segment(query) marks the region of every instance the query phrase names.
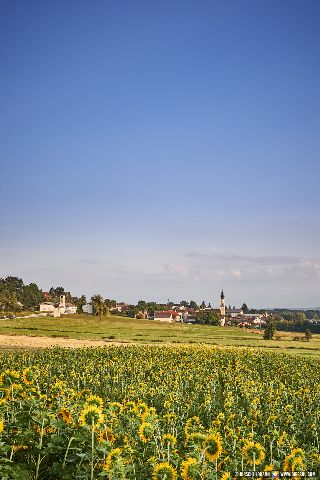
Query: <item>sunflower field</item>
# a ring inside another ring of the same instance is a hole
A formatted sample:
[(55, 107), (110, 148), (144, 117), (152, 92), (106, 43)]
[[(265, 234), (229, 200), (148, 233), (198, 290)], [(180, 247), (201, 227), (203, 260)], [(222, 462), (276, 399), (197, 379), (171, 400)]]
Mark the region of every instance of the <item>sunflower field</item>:
[(125, 346), (87, 349), (52, 349), (33, 352), (20, 352), (0, 354), (0, 480), (120, 479), (151, 480), (223, 480), (240, 478), (240, 472), (261, 472), (286, 471), (296, 478), (320, 478), (320, 361), (245, 349), (217, 348), (206, 346), (159, 347), (155, 346)]

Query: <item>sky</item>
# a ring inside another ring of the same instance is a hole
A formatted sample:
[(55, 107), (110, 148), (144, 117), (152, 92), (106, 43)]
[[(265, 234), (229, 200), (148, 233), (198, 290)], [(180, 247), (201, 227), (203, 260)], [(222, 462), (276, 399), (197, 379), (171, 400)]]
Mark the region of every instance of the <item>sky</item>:
[(320, 137), (320, 58), (319, 1), (196, 0), (156, 1), (145, 0), (45, 1), (2, 0), (0, 15), (0, 106), (0, 276), (14, 275), (45, 290), (60, 284), (75, 295), (98, 293), (119, 301), (135, 302), (141, 299), (159, 301), (204, 300), (216, 307), (223, 287), (227, 304), (239, 306), (245, 301), (249, 307), (315, 307), (320, 305), (320, 217), (319, 213)]

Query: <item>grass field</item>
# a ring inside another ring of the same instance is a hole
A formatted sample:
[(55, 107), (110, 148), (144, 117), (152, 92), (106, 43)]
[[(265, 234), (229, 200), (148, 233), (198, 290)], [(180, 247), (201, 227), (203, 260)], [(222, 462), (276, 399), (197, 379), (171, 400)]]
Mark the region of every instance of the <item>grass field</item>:
[(69, 315), (58, 318), (45, 317), (5, 320), (1, 320), (0, 327), (0, 334), (23, 335), (55, 337), (61, 337), (73, 339), (82, 339), (103, 340), (107, 343), (114, 341), (141, 344), (188, 344), (192, 343), (240, 347), (249, 347), (314, 357), (320, 357), (320, 335), (314, 335), (310, 342), (296, 341), (294, 337), (304, 336), (293, 332), (276, 332), (277, 340), (263, 340), (263, 333), (258, 330), (247, 330), (229, 327), (225, 328), (199, 325), (173, 324), (113, 316), (101, 318), (84, 315)]

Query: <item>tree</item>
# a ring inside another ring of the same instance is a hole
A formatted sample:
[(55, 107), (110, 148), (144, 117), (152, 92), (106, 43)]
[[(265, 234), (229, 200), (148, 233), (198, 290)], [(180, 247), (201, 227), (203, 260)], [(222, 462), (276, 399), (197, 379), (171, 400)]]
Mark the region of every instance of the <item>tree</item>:
[(273, 322), (270, 322), (267, 326), (267, 327), (264, 332), (264, 338), (265, 340), (269, 340), (273, 339), (274, 335), (276, 330), (275, 325)]
[(197, 307), (197, 303), (195, 301), (191, 300), (190, 301), (189, 305), (190, 307), (191, 308), (196, 309)]
[(206, 308), (206, 303), (205, 305), (204, 299), (201, 304), (201, 308), (203, 309)]
[(154, 313), (157, 309), (157, 305), (156, 302), (148, 302), (146, 307), (149, 315), (154, 315)]
[(57, 287), (53, 289), (54, 294), (52, 295), (55, 297), (59, 297), (60, 299), (60, 296), (65, 295), (66, 292), (65, 291), (64, 287), (60, 287), (62, 286), (58, 287)]
[(16, 293), (14, 292), (10, 292), (6, 290), (0, 290), (0, 309), (5, 313), (15, 313), (20, 310), (20, 307), (18, 303)]
[(137, 306), (133, 305), (128, 305), (128, 307), (126, 311), (126, 314), (128, 317), (135, 318), (139, 311), (139, 308)]
[(180, 305), (185, 307), (189, 307), (187, 306), (189, 305), (187, 301), (184, 300), (180, 302)]
[(87, 302), (86, 297), (87, 296), (83, 295), (78, 299), (77, 304), (77, 312), (78, 314), (82, 314), (83, 312), (82, 308)]
[(308, 329), (306, 329), (305, 334), (305, 339), (308, 343), (312, 338), (312, 334), (310, 330)]
[(242, 307), (241, 308), (241, 309), (245, 315), (246, 314), (248, 313), (248, 308), (246, 304), (247, 303), (243, 303)]
[(24, 308), (39, 307), (39, 304), (43, 301), (44, 297), (42, 292), (35, 283), (31, 283), (28, 285), (24, 285), (20, 294), (20, 301), (23, 305)]
[(106, 316), (108, 310), (103, 298), (101, 295), (98, 294), (91, 297), (91, 301), (93, 309), (93, 314), (97, 316), (100, 316), (100, 319), (102, 316)]
[(212, 310), (202, 310), (197, 313), (197, 322), (201, 324), (213, 325), (217, 326), (220, 325), (220, 315), (211, 311)]
[(20, 301), (22, 304), (21, 299), (21, 293), (24, 286), (23, 280), (17, 277), (9, 276), (4, 279), (0, 278), (0, 291), (4, 291), (10, 294), (15, 294), (16, 296), (16, 301)]
[(147, 305), (146, 301), (142, 300), (139, 300), (137, 304), (137, 306), (139, 309), (140, 310), (145, 310)]
[(304, 312), (295, 312), (294, 315), (294, 320), (299, 323), (302, 324), (306, 322), (306, 316)]

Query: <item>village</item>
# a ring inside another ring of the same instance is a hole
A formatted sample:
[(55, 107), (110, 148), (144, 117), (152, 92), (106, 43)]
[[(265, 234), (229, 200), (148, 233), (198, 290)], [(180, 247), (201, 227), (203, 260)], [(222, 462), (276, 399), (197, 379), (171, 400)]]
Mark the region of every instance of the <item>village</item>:
[(85, 316), (112, 317), (152, 321), (171, 324), (191, 324), (258, 329), (264, 330), (270, 322), (276, 323), (277, 329), (291, 331), (300, 331), (306, 328), (312, 329), (313, 333), (318, 333), (320, 328), (320, 309), (262, 308), (264, 309), (249, 308), (245, 302), (240, 307), (232, 306), (225, 295), (224, 291), (213, 292), (209, 302), (202, 301), (198, 303), (193, 300), (176, 302), (172, 301), (162, 302), (140, 300), (135, 304), (130, 304), (124, 301), (112, 300), (97, 293), (88, 299), (85, 295), (75, 296), (61, 286), (51, 288), (47, 291), (42, 290), (36, 283), (25, 284), (21, 278), (9, 276), (0, 280), (0, 319), (10, 319), (41, 316), (58, 318), (69, 315), (81, 318)]
[[(204, 303), (199, 306), (192, 302), (191, 305), (186, 302), (182, 302), (178, 303), (168, 302), (168, 308), (159, 310), (148, 308), (148, 304), (142, 305), (140, 301), (137, 306), (138, 311), (133, 316), (138, 319), (145, 319), (171, 323), (175, 322), (188, 323), (209, 323), (222, 326), (234, 326), (260, 328), (266, 324), (268, 313), (247, 313), (247, 309), (245, 305), (241, 308), (226, 306), (224, 292), (221, 290), (220, 299), (220, 306), (217, 308), (212, 308), (210, 303), (207, 307)], [(75, 305), (66, 301), (66, 296), (61, 294), (59, 302), (43, 301), (39, 307), (40, 313), (59, 317), (65, 314), (74, 314), (79, 313), (79, 308)], [(113, 304), (107, 311), (111, 314), (127, 314), (129, 305), (123, 302)], [(92, 301), (81, 306), (82, 312), (89, 315), (96, 315), (95, 306), (95, 300), (93, 296)], [(201, 318), (206, 318), (210, 319), (206, 322), (201, 322)], [(48, 296), (48, 292), (44, 292), (44, 296)], [(139, 303), (141, 308), (139, 310)]]

